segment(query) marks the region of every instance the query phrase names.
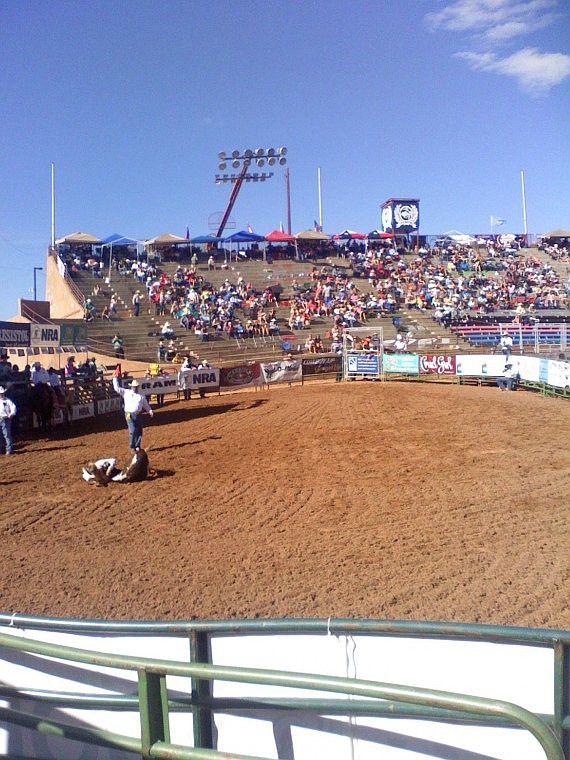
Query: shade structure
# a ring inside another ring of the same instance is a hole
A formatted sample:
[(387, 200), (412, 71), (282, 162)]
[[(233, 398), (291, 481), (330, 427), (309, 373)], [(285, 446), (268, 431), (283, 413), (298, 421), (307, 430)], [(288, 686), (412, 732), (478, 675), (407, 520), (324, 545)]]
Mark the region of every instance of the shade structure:
[(144, 245), (163, 246), (181, 244), (188, 244), (191, 242), (184, 237), (175, 235), (171, 233), (164, 233), (160, 235), (145, 241), (144, 240)]
[(269, 242), (294, 242), (295, 238), (294, 236), (284, 232), (280, 230), (273, 230), (266, 235), (265, 236), (265, 240)]
[(189, 243), (196, 245), (202, 245), (215, 243), (221, 241), (223, 238), (212, 235), (204, 235), (200, 236), (197, 236), (190, 239)]
[(558, 228), (542, 234), (540, 237), (545, 238), (570, 238), (570, 230)]
[(68, 244), (68, 245), (91, 244), (100, 244), (101, 240), (95, 236), (88, 233), (79, 232), (75, 232), (58, 239), (54, 242), (58, 245)]
[(307, 230), (303, 231), (296, 234), (295, 237), (297, 240), (320, 241), (324, 241), (332, 239), (330, 236), (322, 232), (312, 229)]
[(124, 246), (136, 245), (138, 241), (134, 239), (121, 235), (117, 233), (114, 233), (101, 240), (101, 245)]
[(223, 239), (223, 242), (237, 243), (244, 242), (242, 243), (253, 242), (260, 242), (265, 241), (265, 237), (252, 232), (249, 232), (245, 230), (241, 230)]
[(367, 234), (366, 237), (369, 240), (374, 240), (391, 239), (394, 235), (391, 233), (384, 232), (378, 229), (375, 229)]
[(341, 232), (333, 235), (333, 240), (365, 240), (367, 236), (363, 233), (352, 230), (346, 229)]

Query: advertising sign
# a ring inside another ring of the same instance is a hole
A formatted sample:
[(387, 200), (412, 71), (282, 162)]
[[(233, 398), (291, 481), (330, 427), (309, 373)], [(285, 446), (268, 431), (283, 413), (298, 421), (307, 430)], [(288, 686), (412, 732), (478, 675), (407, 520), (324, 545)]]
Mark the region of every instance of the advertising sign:
[(30, 345), (33, 347), (58, 347), (60, 344), (60, 325), (44, 324), (30, 324)]
[(349, 374), (370, 375), (378, 376), (380, 369), (380, 365), (378, 353), (357, 352), (359, 353), (347, 353), (346, 358), (346, 363), (347, 371)]
[(30, 323), (22, 324), (0, 321), (0, 347), (30, 347)]
[(221, 387), (238, 387), (258, 385), (262, 382), (261, 377), (261, 369), (259, 363), (255, 363), (250, 365), (242, 365), (234, 367), (221, 368), (220, 373), (220, 383)]
[(101, 399), (96, 401), (96, 411), (97, 415), (118, 411), (121, 409), (121, 402), (120, 397), (116, 396), (111, 398), (105, 399)]
[(280, 361), (260, 364), (263, 383), (284, 382), (290, 382), (302, 379), (302, 361), (290, 358)]
[(455, 374), (456, 368), (455, 356), (449, 355), (422, 355), (419, 359), (419, 368), (420, 374), (436, 374), (440, 375), (447, 374)]
[(69, 346), (84, 346), (87, 342), (87, 326), (84, 324), (70, 324), (66, 325), (60, 325), (60, 345)]
[(74, 405), (72, 409), (72, 420), (75, 421), (82, 419), (93, 417), (95, 414), (94, 402), (90, 402), (92, 403), (78, 405)]
[(419, 358), (417, 354), (388, 354), (384, 353), (383, 358), (383, 368), (386, 373), (398, 373), (419, 374)]
[(342, 367), (342, 358), (338, 356), (318, 356), (310, 358), (304, 358), (302, 365), (303, 376), (310, 376), (322, 374), (330, 374), (340, 372)]

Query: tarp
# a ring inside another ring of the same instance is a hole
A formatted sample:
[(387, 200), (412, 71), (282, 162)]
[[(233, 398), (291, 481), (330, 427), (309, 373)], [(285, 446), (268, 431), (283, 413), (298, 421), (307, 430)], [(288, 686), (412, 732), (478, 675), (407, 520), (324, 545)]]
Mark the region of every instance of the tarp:
[(451, 230), (444, 233), (441, 237), (459, 245), (469, 245), (476, 242), (476, 238), (473, 237), (465, 233), (455, 230)]
[(245, 243), (250, 242), (260, 242), (265, 241), (265, 237), (252, 232), (241, 230), (223, 239), (224, 242), (234, 242), (238, 243), (243, 242)]
[(265, 240), (269, 242), (295, 242), (295, 237), (284, 232), (280, 230), (274, 230), (265, 235)]
[(337, 234), (333, 235), (333, 239), (338, 240), (362, 240), (366, 239), (366, 235), (363, 233), (347, 229)]
[(144, 240), (144, 245), (164, 246), (169, 245), (174, 245), (182, 243), (188, 244), (191, 242), (184, 237), (175, 235), (171, 233), (164, 233), (160, 235), (145, 241)]
[(54, 242), (58, 245), (67, 244), (67, 245), (90, 244), (100, 244), (102, 240), (88, 233), (79, 232), (75, 232), (58, 239)]
[(189, 242), (196, 245), (201, 245), (213, 243), (221, 241), (223, 238), (211, 235), (204, 235), (191, 238)]
[(138, 241), (121, 235), (117, 233), (114, 233), (109, 236), (101, 241), (101, 244), (104, 245), (123, 246), (136, 245)]
[(296, 234), (295, 237), (298, 240), (321, 241), (330, 240), (330, 236), (322, 232), (312, 229), (307, 230), (303, 231)]

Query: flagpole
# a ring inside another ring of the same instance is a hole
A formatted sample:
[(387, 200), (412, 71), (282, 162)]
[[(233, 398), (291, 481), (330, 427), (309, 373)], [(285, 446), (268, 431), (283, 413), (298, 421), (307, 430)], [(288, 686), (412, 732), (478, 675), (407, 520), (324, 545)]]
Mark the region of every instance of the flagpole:
[(322, 168), (318, 167), (318, 191), (319, 213), (319, 221), (320, 231), (324, 230), (323, 229), (323, 223), (322, 202), (322, 198), (321, 175), (321, 169)]
[(289, 169), (288, 166), (285, 170), (286, 197), (287, 226), (287, 231), (290, 236), (291, 234), (292, 225), (291, 222), (291, 205), (290, 186), (290, 182)]
[(52, 161), (51, 166), (51, 246), (53, 250), (55, 247), (55, 171), (54, 164)]
[(524, 172), (525, 171), (521, 170), (522, 197), (523, 211), (523, 221), (525, 240), (525, 244), (527, 244), (527, 221), (526, 200), (525, 189)]

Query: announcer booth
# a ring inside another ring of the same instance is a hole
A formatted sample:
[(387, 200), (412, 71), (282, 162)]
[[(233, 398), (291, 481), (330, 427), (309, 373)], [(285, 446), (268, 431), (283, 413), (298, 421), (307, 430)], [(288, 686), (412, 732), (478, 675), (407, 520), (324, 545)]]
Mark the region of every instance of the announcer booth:
[(391, 198), (381, 204), (381, 220), (383, 232), (391, 234), (395, 237), (403, 236), (410, 237), (415, 234), (417, 237), (419, 234), (420, 218), (419, 199), (415, 198)]

